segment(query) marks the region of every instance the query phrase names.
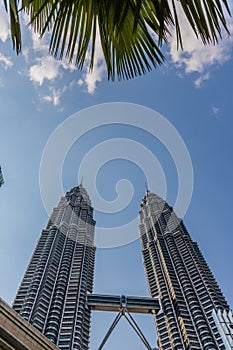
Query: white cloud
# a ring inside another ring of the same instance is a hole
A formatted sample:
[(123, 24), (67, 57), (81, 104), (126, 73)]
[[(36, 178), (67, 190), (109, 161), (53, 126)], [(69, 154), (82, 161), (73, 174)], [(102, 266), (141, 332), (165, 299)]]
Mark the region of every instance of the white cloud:
[(217, 117), (219, 113), (220, 110), (221, 109), (215, 106), (212, 107), (212, 112), (215, 117)]
[(40, 36), (32, 30), (31, 30), (30, 34), (31, 32), (32, 46), (33, 50), (37, 53), (42, 53), (40, 54), (48, 55), (49, 49), (49, 43), (48, 45), (46, 35), (42, 38), (40, 38)]
[(42, 85), (45, 79), (52, 81), (59, 75), (59, 69), (60, 63), (50, 56), (48, 56), (37, 59), (38, 64), (36, 64), (30, 67), (29, 74), (31, 82), (32, 81), (40, 86)]
[(60, 103), (61, 96), (63, 95), (65, 91), (70, 90), (74, 87), (75, 83), (75, 81), (72, 81), (68, 84), (63, 86), (62, 88), (58, 89), (57, 89), (52, 86), (49, 87), (49, 92), (48, 94), (41, 97), (41, 100), (44, 102), (52, 103), (54, 106), (58, 106)]
[(5, 69), (7, 69), (11, 67), (12, 67), (13, 63), (11, 60), (11, 58), (2, 54), (1, 52), (0, 54), (0, 62), (2, 62)]
[(100, 61), (102, 62), (98, 65), (95, 65), (92, 72), (87, 72), (84, 79), (86, 84), (87, 90), (88, 93), (93, 94), (95, 93), (96, 87), (97, 82), (101, 82), (105, 71), (105, 66), (104, 62)]
[(50, 87), (50, 94), (48, 95), (43, 96), (42, 99), (43, 101), (51, 103), (55, 106), (58, 106), (60, 103), (60, 99), (62, 94), (62, 90), (53, 88), (54, 87)]
[[(29, 69), (29, 76), (31, 81), (37, 85), (42, 86), (45, 80), (54, 81), (60, 74), (59, 69), (62, 64), (61, 62), (48, 55), (49, 50), (49, 46), (46, 41), (46, 38), (40, 39), (38, 34), (31, 30), (32, 48), (32, 53), (42, 57), (36, 58), (36, 63), (32, 65)], [(26, 62), (30, 64), (30, 60), (31, 53), (28, 47), (24, 52)], [(28, 22), (28, 18), (25, 16), (25, 22)]]
[(209, 79), (210, 78), (210, 74), (208, 72), (205, 74), (200, 75), (200, 77), (195, 80), (194, 83), (196, 88), (200, 88), (203, 82), (204, 81)]
[(2, 42), (6, 42), (6, 41), (10, 35), (9, 24), (8, 14), (6, 12), (2, 5), (1, 4), (0, 11), (0, 24), (1, 22), (0, 31), (0, 39)]
[[(59, 105), (62, 95), (67, 89), (71, 89), (78, 86), (83, 86), (86, 91), (91, 94), (95, 92), (97, 83), (102, 81), (105, 70), (105, 65), (101, 46), (97, 36), (95, 52), (95, 61), (92, 73), (89, 71), (90, 51), (87, 55), (87, 57), (83, 71), (83, 77), (72, 81), (67, 84), (67, 80), (64, 87), (58, 89), (54, 86), (59, 82), (62, 83), (65, 71), (73, 72), (78, 69), (73, 63), (69, 63), (66, 59), (58, 60), (49, 55), (49, 38), (47, 34), (41, 39), (32, 29), (28, 33), (31, 40), (30, 44), (25, 45), (26, 40), (22, 49), (22, 55), (25, 61), (25, 67), (19, 70), (17, 74), (28, 75), (30, 80), (37, 88), (41, 87), (41, 93), (37, 89), (40, 101), (52, 103), (55, 107)], [(0, 27), (0, 40), (6, 41), (10, 34), (9, 29), (9, 19), (3, 8), (0, 12), (1, 29)], [(13, 65), (10, 57), (5, 56), (4, 54), (0, 53), (0, 63), (4, 66), (5, 70)], [(23, 13), (22, 18), (25, 26), (27, 27), (29, 20), (28, 14)], [(44, 93), (45, 87), (48, 93)]]
[[(45, 34), (41, 39), (40, 36), (38, 34), (33, 31), (31, 31), (32, 46), (33, 52), (43, 56), (44, 57), (53, 57), (48, 55), (49, 51), (49, 47), (48, 40), (47, 36)], [(77, 69), (75, 65), (74, 64), (69, 62), (65, 59), (64, 58), (61, 60), (55, 60), (60, 63), (58, 64), (61, 66), (65, 69), (68, 70), (73, 71)], [(26, 52), (27, 58), (28, 56), (28, 52)]]
[(28, 47), (23, 47), (22, 52), (22, 54), (24, 58), (26, 63), (29, 64), (30, 62), (30, 51)]
[[(102, 49), (99, 36), (99, 33), (97, 33), (95, 47), (95, 57), (94, 66), (92, 72), (89, 71), (90, 54), (89, 52), (89, 57), (87, 57), (86, 64), (86, 72), (83, 79), (85, 83), (87, 89), (87, 93), (94, 94), (96, 87), (97, 82), (101, 82), (103, 78), (103, 76), (106, 70), (104, 58)], [(82, 80), (80, 79), (78, 83), (80, 86), (82, 81)]]
[[(49, 47), (49, 46), (46, 39), (46, 35), (43, 36), (43, 38), (40, 38), (40, 35), (34, 31), (30, 25), (30, 17), (25, 11), (22, 15), (23, 23), (26, 28), (29, 29), (28, 31), (30, 35), (32, 42), (32, 50), (36, 52), (37, 53), (44, 53), (44, 55), (48, 55)], [(25, 49), (27, 50), (26, 54), (26, 58), (28, 58), (28, 56), (29, 48), (24, 46), (23, 48), (23, 52), (25, 55)]]
[[(39, 35), (31, 31), (32, 46), (30, 49), (28, 48), (24, 51), (25, 61), (32, 66), (29, 69), (29, 76), (31, 81), (37, 85), (42, 86), (45, 80), (49, 80), (51, 82), (63, 75), (62, 69), (66, 70), (73, 71), (77, 69), (74, 64), (68, 62), (64, 59), (62, 60), (58, 60), (48, 54), (49, 52), (49, 47), (47, 39), (45, 35), (41, 40)], [(32, 53), (37, 55), (36, 61), (29, 57), (33, 57)], [(57, 99), (53, 98), (51, 99), (54, 101)], [(27, 18), (24, 20), (27, 21)]]
[[(49, 49), (48, 38), (46, 34), (41, 40), (38, 34), (37, 34), (32, 30), (30, 34), (32, 42), (32, 46), (30, 50), (26, 47), (23, 52), (25, 59), (26, 63), (31, 64), (29, 71), (30, 80), (36, 84), (42, 86), (45, 80), (54, 81), (58, 76), (62, 76), (62, 71), (60, 68), (71, 71), (71, 72), (77, 69), (75, 65), (71, 63), (64, 59), (61, 61), (55, 60), (52, 56), (48, 56)], [(95, 92), (97, 83), (102, 81), (105, 70), (106, 70), (102, 50), (98, 33), (97, 34), (96, 40), (95, 55), (95, 59), (94, 66), (92, 72), (89, 71), (90, 56), (90, 52), (88, 52), (85, 63), (84, 70), (83, 78), (77, 81), (77, 85), (80, 86), (84, 85), (88, 93), (92, 94)], [(54, 103), (56, 101), (52, 92), (48, 95), (44, 96), (43, 100), (45, 101)], [(35, 64), (32, 64), (31, 53), (31, 51), (41, 57), (36, 59)], [(29, 24), (29, 19), (27, 15), (24, 15), (24, 20), (25, 24)]]
[(82, 86), (84, 82), (82, 81), (84, 80), (80, 79), (77, 81), (77, 85), (80, 86)]
[[(194, 33), (187, 22), (187, 20), (180, 11), (179, 15), (182, 31), (182, 35), (184, 50), (177, 50), (177, 46), (176, 39), (175, 29), (173, 29), (172, 36), (170, 43), (170, 52), (171, 58), (173, 62), (178, 67), (183, 67), (185, 72), (185, 73), (189, 73), (196, 72), (202, 75), (195, 82), (196, 87), (200, 87), (202, 82), (211, 76), (205, 72), (212, 66), (217, 64), (221, 65), (232, 58), (233, 54), (232, 46), (233, 42), (233, 36), (228, 36), (227, 33), (223, 33), (223, 38), (219, 40), (219, 43), (215, 45), (203, 45), (201, 39), (197, 39)], [(228, 24), (231, 32), (233, 33), (233, 26), (232, 21)]]

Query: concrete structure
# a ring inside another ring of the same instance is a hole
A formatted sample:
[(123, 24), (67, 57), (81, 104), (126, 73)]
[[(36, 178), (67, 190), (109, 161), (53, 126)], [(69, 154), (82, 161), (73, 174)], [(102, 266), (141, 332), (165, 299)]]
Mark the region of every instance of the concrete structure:
[(26, 321), (11, 308), (0, 298), (0, 349), (3, 350), (59, 350), (56, 346)]
[(93, 209), (88, 195), (85, 189), (81, 185), (72, 189), (62, 198), (50, 217), (47, 227), (42, 232), (28, 267), (13, 304), (13, 309), (62, 350), (88, 349), (90, 324), (90, 311), (86, 306), (86, 299), (87, 293), (92, 293), (95, 251), (94, 242), (94, 230)]
[(183, 223), (176, 215), (171, 208), (162, 198), (148, 191), (141, 203), (140, 220), (140, 233), (144, 266), (151, 297), (160, 297), (163, 312), (154, 315), (158, 337), (158, 343), (160, 350), (170, 349), (177, 350), (193, 349), (191, 350), (226, 350), (225, 341), (213, 316), (213, 310), (219, 310), (228, 316), (228, 320), (232, 320), (231, 311), (196, 242), (192, 240)]

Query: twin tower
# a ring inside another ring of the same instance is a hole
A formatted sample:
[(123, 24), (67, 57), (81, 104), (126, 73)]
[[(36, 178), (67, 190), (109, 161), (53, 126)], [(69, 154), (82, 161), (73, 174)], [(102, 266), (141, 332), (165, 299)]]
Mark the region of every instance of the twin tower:
[[(140, 236), (142, 248), (143, 261), (150, 295), (149, 301), (159, 301), (159, 311), (155, 306), (154, 317), (158, 339), (159, 350), (233, 350), (233, 317), (228, 305), (196, 242), (192, 240), (183, 223), (165, 201), (148, 190), (141, 203), (140, 218)], [(95, 251), (94, 240), (94, 231), (95, 223), (90, 199), (84, 187), (80, 185), (67, 192), (53, 211), (46, 228), (42, 232), (13, 304), (13, 308), (24, 318), (62, 350), (87, 350), (89, 342), (91, 308), (87, 301), (91, 299), (93, 286)]]

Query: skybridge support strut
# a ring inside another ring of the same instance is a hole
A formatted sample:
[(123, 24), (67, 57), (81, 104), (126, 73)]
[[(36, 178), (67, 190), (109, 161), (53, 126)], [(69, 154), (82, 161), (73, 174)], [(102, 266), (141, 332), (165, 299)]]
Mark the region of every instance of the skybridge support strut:
[(117, 315), (106, 334), (98, 349), (99, 350), (100, 350), (103, 348), (114, 329), (120, 320), (122, 316), (124, 316), (130, 325), (139, 337), (148, 350), (153, 350), (149, 344), (140, 328), (136, 322), (127, 310), (128, 309), (123, 308)]
[[(126, 319), (134, 330), (139, 337), (147, 348), (149, 350), (153, 350), (150, 346), (143, 333), (138, 325), (128, 311), (126, 309), (126, 313), (124, 315)], [(129, 319), (128, 317), (129, 315)]]
[(98, 349), (99, 350), (101, 350), (105, 344), (109, 337), (119, 321), (122, 316), (122, 314), (123, 313), (119, 312), (113, 322), (105, 336)]

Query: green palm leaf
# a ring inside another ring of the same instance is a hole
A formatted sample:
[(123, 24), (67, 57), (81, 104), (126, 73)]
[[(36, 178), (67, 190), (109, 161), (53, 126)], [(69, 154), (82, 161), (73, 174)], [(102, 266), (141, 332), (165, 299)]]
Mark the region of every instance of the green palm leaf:
[(9, 0), (7, 3), (7, 0), (3, 0), (5, 7), (6, 11), (9, 12), (10, 16), (11, 37), (12, 39), (13, 44), (13, 48), (16, 50), (17, 54), (21, 51), (21, 41), (22, 43), (21, 37), (21, 33), (19, 20), (18, 9), (18, 4), (17, 0)]
[[(169, 40), (171, 26), (175, 26), (177, 39), (177, 46), (182, 48), (182, 33), (179, 15), (181, 9), (184, 13), (196, 36), (201, 38), (204, 44), (217, 42), (221, 38), (222, 28), (228, 32), (224, 12), (224, 8), (231, 14), (226, 0), (98, 0), (22, 0), (22, 11), (27, 12), (30, 18), (30, 24), (33, 30), (43, 36), (47, 31), (51, 31), (50, 50), (51, 54), (60, 59), (66, 57), (70, 62), (74, 62), (81, 70), (89, 54), (90, 60), (90, 70), (94, 67), (96, 39), (98, 34), (99, 36), (108, 74), (108, 78), (114, 80), (116, 76), (120, 79), (128, 79), (145, 73), (163, 62), (164, 57), (160, 47)], [(14, 46), (19, 53), (21, 46), (21, 41), (17, 5), (17, 0), (4, 0), (6, 8), (10, 10), (12, 37)]]

